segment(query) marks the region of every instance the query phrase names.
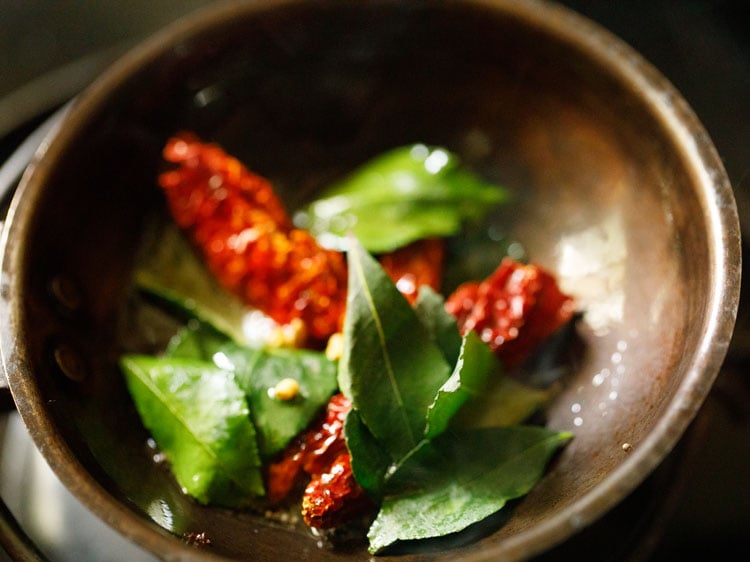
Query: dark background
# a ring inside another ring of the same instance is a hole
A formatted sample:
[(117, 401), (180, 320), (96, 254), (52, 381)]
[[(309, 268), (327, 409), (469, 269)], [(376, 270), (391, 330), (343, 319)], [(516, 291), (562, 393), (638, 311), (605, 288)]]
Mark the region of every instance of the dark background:
[[(750, 559), (750, 384), (747, 373), (750, 362), (750, 308), (743, 290), (738, 326), (727, 360), (706, 403), (682, 441), (661, 467), (616, 510), (572, 541), (543, 556), (539, 560), (624, 560), (633, 561)], [(677, 87), (702, 121), (722, 157), (738, 201), (746, 247), (750, 231), (750, 19), (745, 15), (744, 2), (724, 0), (570, 0), (561, 2), (606, 27), (635, 48)], [(132, 0), (125, 2), (102, 0), (0, 0), (0, 166), (52, 110), (79, 91), (124, 48), (184, 13), (205, 4), (208, 0)], [(113, 560), (125, 559), (110, 551)], [(0, 420), (0, 442), (5, 429)]]

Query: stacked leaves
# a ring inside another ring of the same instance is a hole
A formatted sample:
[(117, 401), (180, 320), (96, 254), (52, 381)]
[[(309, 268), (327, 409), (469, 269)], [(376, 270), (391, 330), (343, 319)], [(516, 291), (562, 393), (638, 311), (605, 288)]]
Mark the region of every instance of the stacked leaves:
[(338, 372), (339, 388), (352, 400), (353, 408), (346, 420), (345, 433), (356, 480), (375, 498), (381, 500), (381, 508), (368, 534), (371, 552), (376, 553), (399, 540), (430, 538), (458, 532), (500, 510), (508, 500), (525, 495), (542, 475), (551, 455), (572, 435), (533, 426), (520, 426), (467, 429), (450, 428), (451, 417), (469, 400), (483, 402), (481, 394), (491, 377), (501, 377), (500, 367), (490, 349), (471, 331), (461, 340), (454, 320), (446, 313), (440, 296), (423, 290), (413, 310), (376, 261), (353, 239), (348, 252), (349, 288), (344, 335), (344, 351)]

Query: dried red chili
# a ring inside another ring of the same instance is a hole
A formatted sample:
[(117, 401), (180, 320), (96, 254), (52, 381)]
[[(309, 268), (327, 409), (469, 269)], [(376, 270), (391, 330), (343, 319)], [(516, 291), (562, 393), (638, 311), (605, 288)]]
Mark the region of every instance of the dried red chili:
[(342, 394), (336, 394), (329, 401), (325, 415), (322, 419), (287, 447), (279, 460), (269, 465), (268, 470), (267, 495), (272, 504), (280, 502), (290, 493), (301, 474), (315, 475), (324, 473), (339, 455), (346, 452), (346, 447), (343, 432), (343, 425), (347, 414), (351, 408), (351, 402)]
[(523, 362), (535, 347), (569, 320), (574, 312), (573, 299), (561, 292), (554, 277), (539, 266), (522, 264), (506, 257), (492, 275), (481, 282), (469, 282), (462, 285), (447, 299), (446, 309), (455, 316), (462, 334), (472, 330), (476, 331), (482, 340), (494, 350), (509, 369)]
[(381, 265), (395, 283), (399, 290), (412, 305), (416, 301), (420, 286), (426, 285), (439, 292), (441, 282), (444, 258), (444, 243), (442, 239), (430, 238), (417, 241), (382, 256), (380, 260)]
[(367, 508), (370, 504), (370, 500), (354, 478), (350, 464), (350, 459), (343, 432), (344, 419), (351, 408), (351, 402), (341, 394), (335, 394), (329, 402), (324, 418), (289, 446), (278, 461), (268, 466), (267, 497), (272, 504), (281, 502), (287, 497), (304, 474), (311, 477), (305, 489), (302, 501), (302, 516), (309, 526), (320, 528), (329, 528), (337, 526), (353, 515)]
[(177, 168), (161, 174), (159, 182), (165, 193), (169, 207), (178, 225), (188, 233), (213, 273), (223, 285), (243, 298), (248, 304), (261, 310), (282, 325), (300, 317), (311, 337), (321, 340), (340, 330), (345, 304), (347, 277), (345, 260), (340, 253), (321, 248), (308, 232), (293, 228), (286, 212), (267, 180), (251, 172), (236, 159), (228, 155), (217, 145), (204, 143), (190, 133), (182, 133), (169, 140), (162, 153), (168, 162), (177, 164)]
[(306, 488), (302, 502), (302, 515), (305, 522), (308, 526), (325, 529), (336, 527), (350, 519), (354, 515), (360, 513), (370, 505), (370, 501), (366, 494), (356, 481), (353, 474), (348, 453), (342, 453), (335, 459), (326, 472), (314, 476)]

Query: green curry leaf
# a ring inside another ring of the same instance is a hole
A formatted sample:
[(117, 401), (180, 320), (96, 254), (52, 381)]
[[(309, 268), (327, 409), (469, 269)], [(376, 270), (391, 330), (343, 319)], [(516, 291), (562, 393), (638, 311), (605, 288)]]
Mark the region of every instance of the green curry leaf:
[(420, 321), (427, 330), (431, 338), (442, 352), (449, 365), (455, 365), (462, 345), (462, 340), (455, 317), (446, 311), (444, 298), (427, 285), (423, 285), (419, 289), (417, 300), (414, 305), (414, 310)]
[(179, 357), (204, 361), (213, 361), (214, 354), (231, 340), (228, 336), (216, 330), (209, 324), (196, 320), (192, 320), (177, 331), (170, 340), (163, 355), (175, 358)]
[(453, 426), (468, 428), (493, 427), (504, 427), (521, 423), (547, 403), (554, 394), (553, 389), (537, 389), (526, 385), (508, 376), (501, 376), (492, 379), (483, 393), (470, 398), (462, 409), (456, 415), (451, 422)]
[(393, 149), (365, 163), (345, 179), (325, 190), (319, 198), (296, 215), (295, 221), (299, 227), (310, 230), (324, 245), (341, 249), (346, 247), (346, 236), (350, 233), (357, 237), (368, 251), (377, 253), (389, 251), (419, 239), (434, 236), (449, 236), (457, 233), (465, 221), (478, 221), (491, 209), (508, 198), (505, 190), (485, 182), (461, 166), (457, 156), (444, 149), (417, 144)]
[(438, 391), (450, 374), (450, 367), (409, 304), (377, 262), (356, 240), (352, 239), (348, 254), (349, 280), (344, 330), (344, 347), (338, 374), (339, 386), (351, 400), (362, 421), (376, 439), (381, 443), (393, 460), (399, 460), (412, 450), (424, 437), (426, 425), (426, 413)]
[(143, 422), (170, 463), (175, 478), (185, 491), (200, 502), (235, 507), (246, 504), (254, 497), (263, 495), (264, 490), (254, 429), (249, 417), (249, 411), (244, 394), (237, 385), (232, 374), (211, 364), (181, 359), (160, 358), (138, 355), (128, 355), (121, 358), (121, 366), (132, 397)]
[(263, 315), (258, 311), (251, 310), (238, 298), (222, 287), (191, 247), (184, 236), (174, 224), (163, 226), (154, 243), (143, 254), (136, 266), (134, 277), (135, 283), (140, 289), (161, 299), (189, 316), (208, 324), (239, 343), (258, 346), (257, 338), (247, 328), (260, 320)]
[[(177, 334), (170, 343), (166, 353), (173, 357), (185, 357), (200, 361), (211, 361), (218, 367), (234, 372), (237, 383), (247, 396), (251, 417), (258, 433), (258, 444), (262, 457), (266, 459), (278, 452), (311, 423), (337, 388), (337, 365), (320, 352), (300, 349), (256, 349), (243, 346), (229, 340), (203, 324), (190, 325)], [(292, 400), (282, 400), (274, 397), (273, 390), (277, 383), (289, 377), (299, 383), (299, 393)]]
[(382, 489), (388, 469), (393, 464), (392, 460), (385, 450), (372, 435), (362, 421), (357, 410), (351, 409), (347, 415), (344, 426), (344, 431), (347, 447), (350, 453), (351, 465), (354, 476), (359, 485), (368, 492), (371, 498), (379, 498), (382, 493)]
[(550, 458), (559, 447), (572, 436), (568, 433), (556, 432), (533, 426), (446, 432), (432, 441), (426, 441), (401, 463), (386, 484), (386, 495), (379, 513), (368, 533), (371, 553), (377, 553), (398, 541), (437, 537), (460, 531), (500, 510), (507, 501), (525, 495), (541, 477)]
[[(234, 372), (240, 387), (247, 395), (251, 410), (251, 416), (258, 432), (258, 442), (263, 458), (269, 458), (278, 452), (311, 423), (337, 389), (337, 364), (319, 352), (297, 349), (268, 349), (256, 350), (227, 343), (215, 356), (214, 360)], [(277, 383), (288, 377), (299, 383), (299, 390), (296, 396), (289, 400), (281, 400), (272, 393)]]
[(431, 439), (442, 433), (448, 426), (451, 419), (467, 400), (481, 395), (491, 375), (501, 376), (499, 362), (492, 351), (479, 337), (475, 332), (469, 331), (463, 340), (459, 357), (452, 374), (439, 390), (427, 413), (426, 438)]

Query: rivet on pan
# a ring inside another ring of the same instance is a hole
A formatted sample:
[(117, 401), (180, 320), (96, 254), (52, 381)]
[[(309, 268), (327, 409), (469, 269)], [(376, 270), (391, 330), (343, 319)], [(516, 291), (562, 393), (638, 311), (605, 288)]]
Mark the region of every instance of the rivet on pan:
[(64, 375), (75, 382), (80, 382), (84, 380), (88, 374), (87, 369), (78, 352), (68, 345), (64, 344), (58, 344), (54, 351), (54, 357), (57, 364)]
[(79, 287), (70, 279), (64, 276), (58, 275), (52, 279), (49, 286), (52, 295), (60, 305), (69, 312), (75, 312), (80, 308), (82, 301), (81, 293)]

